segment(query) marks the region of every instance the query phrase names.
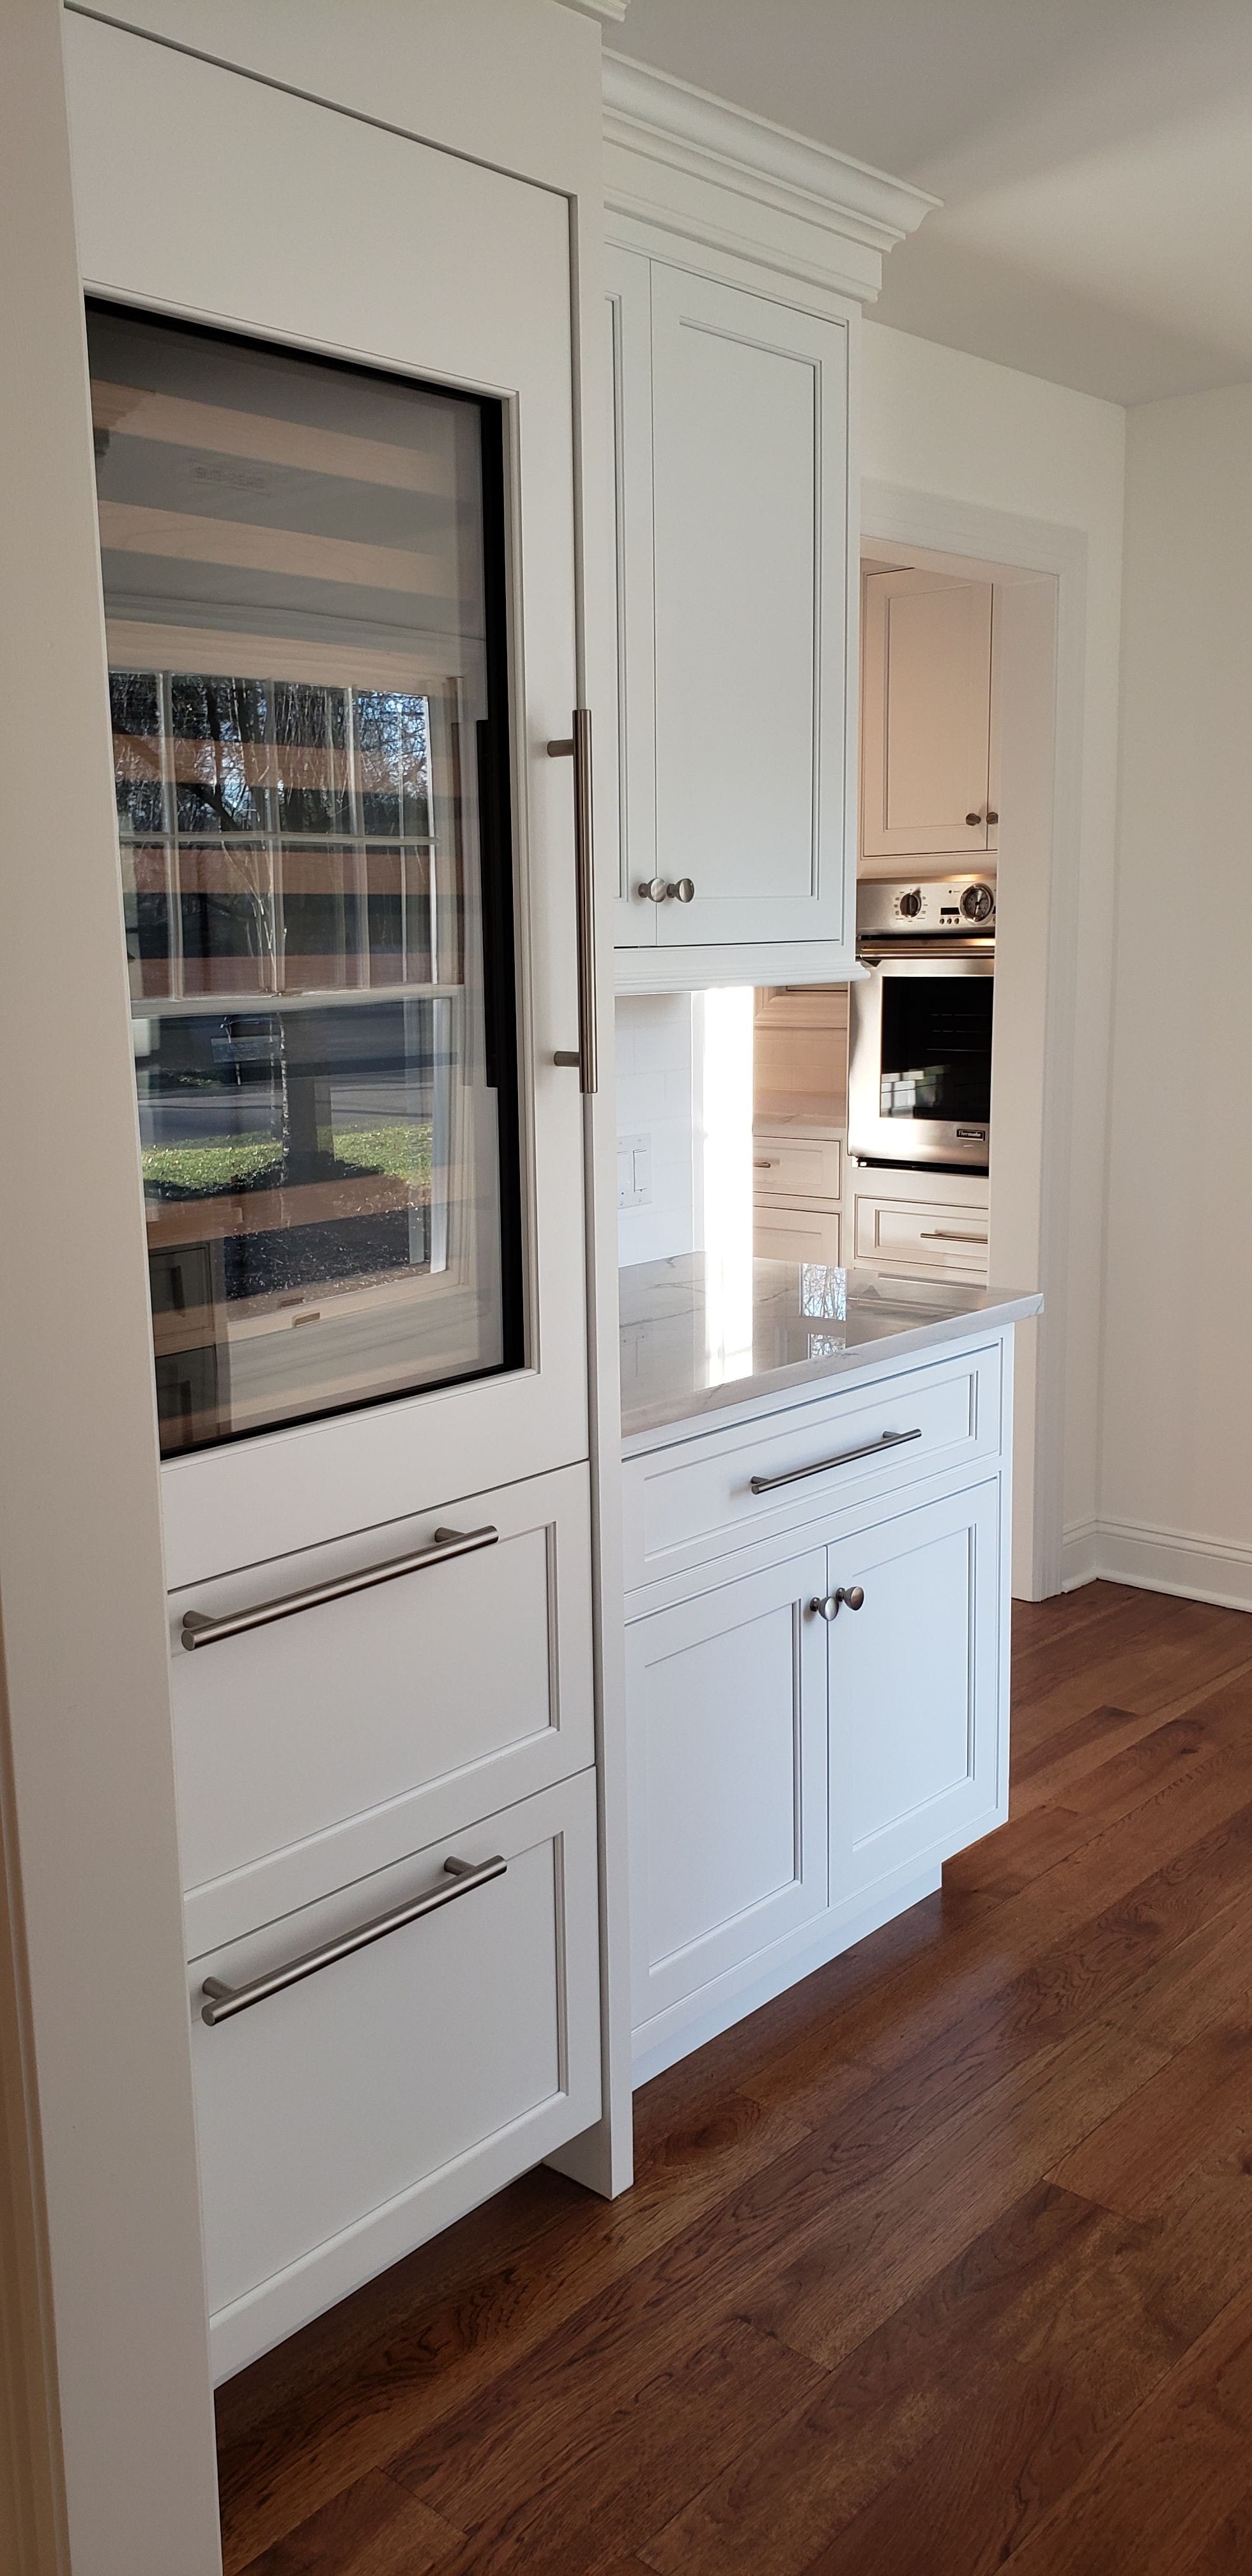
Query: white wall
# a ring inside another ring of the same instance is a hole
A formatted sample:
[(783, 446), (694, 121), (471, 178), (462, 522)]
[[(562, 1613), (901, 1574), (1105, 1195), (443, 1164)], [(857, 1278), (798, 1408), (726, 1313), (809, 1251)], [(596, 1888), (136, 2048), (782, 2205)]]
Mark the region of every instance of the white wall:
[(618, 1136), (646, 1136), (650, 1144), (652, 1201), (641, 1207), (618, 1210), (619, 1259), (622, 1266), (683, 1255), (701, 1247), (699, 996), (679, 994), (618, 997), (615, 1012), (616, 1093)]
[(1079, 532), (1086, 546), (1086, 598), (1075, 936), (1078, 960), (1070, 1168), (1069, 1289), (1065, 1328), (1064, 1516), (1067, 1530), (1089, 1536), (1096, 1516), (1105, 1134), (1117, 778), (1118, 676), (1126, 416), (1119, 407), (869, 322), (865, 328), (862, 470), (865, 480)]
[(1098, 1548), (1102, 1571), (1252, 1607), (1252, 1378), (1245, 1321), (1252, 1264), (1252, 1189), (1248, 1175), (1247, 1107), (1252, 1087), (1252, 386), (1146, 406), (1129, 415), (1120, 829), (1109, 1173), (1104, 1427)]

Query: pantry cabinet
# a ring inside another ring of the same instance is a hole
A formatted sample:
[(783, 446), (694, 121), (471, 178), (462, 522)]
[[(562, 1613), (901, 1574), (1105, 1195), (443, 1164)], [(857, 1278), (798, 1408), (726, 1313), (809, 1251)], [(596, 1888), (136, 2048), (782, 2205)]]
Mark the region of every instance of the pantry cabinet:
[(993, 585), (917, 569), (869, 572), (863, 584), (861, 846), (866, 859), (976, 853), (997, 849), (998, 802), (993, 715)]

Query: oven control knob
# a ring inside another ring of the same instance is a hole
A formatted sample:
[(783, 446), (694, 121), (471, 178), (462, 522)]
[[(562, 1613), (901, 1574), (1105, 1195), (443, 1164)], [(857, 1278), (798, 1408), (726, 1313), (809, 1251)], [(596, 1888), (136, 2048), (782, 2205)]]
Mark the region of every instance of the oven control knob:
[(990, 919), (995, 909), (995, 897), (992, 888), (983, 881), (966, 886), (960, 897), (961, 914), (968, 920), (983, 924)]
[(899, 912), (902, 917), (913, 919), (921, 912), (923, 899), (919, 888), (902, 894), (899, 899)]

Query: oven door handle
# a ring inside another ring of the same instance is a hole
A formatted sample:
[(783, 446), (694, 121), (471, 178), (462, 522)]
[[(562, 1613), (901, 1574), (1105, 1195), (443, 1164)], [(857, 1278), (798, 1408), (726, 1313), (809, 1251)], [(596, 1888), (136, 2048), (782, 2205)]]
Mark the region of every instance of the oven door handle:
[(899, 940), (888, 943), (860, 942), (857, 948), (857, 962), (872, 967), (889, 964), (894, 960), (908, 961), (924, 960), (938, 966), (944, 957), (985, 959), (990, 970), (994, 970), (995, 938), (950, 938), (937, 936), (927, 940)]

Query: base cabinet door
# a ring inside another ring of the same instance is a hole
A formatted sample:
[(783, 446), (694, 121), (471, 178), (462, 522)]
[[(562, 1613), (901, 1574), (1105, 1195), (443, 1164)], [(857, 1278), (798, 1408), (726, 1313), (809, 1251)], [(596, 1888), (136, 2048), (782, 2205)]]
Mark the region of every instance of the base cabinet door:
[[(205, 2254), (216, 2376), (229, 2375), (590, 2124), (599, 2113), (595, 1780), (589, 1771), (193, 1962), (190, 1975)], [(447, 1891), (461, 1871), (471, 1873), (451, 1900), (322, 1965), (209, 2028), (202, 2019), (206, 1979), (237, 1992), (429, 1893)]]
[(1002, 1727), (999, 1634), (1003, 1613), (999, 1565), (1000, 1487), (998, 1477), (949, 1498), (913, 1509), (827, 1550), (827, 1602), (836, 1609), (825, 1630), (829, 1663), (831, 1904), (854, 1915), (898, 1873), (902, 1881), (1003, 1821), (1007, 1794), (1007, 1748)]
[(636, 2035), (693, 1997), (826, 1908), (827, 1883), (825, 1631), (809, 1606), (824, 1584), (825, 1552), (819, 1547), (633, 1623), (627, 1631), (632, 1879), (633, 2017)]

